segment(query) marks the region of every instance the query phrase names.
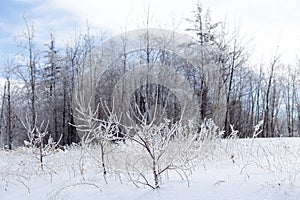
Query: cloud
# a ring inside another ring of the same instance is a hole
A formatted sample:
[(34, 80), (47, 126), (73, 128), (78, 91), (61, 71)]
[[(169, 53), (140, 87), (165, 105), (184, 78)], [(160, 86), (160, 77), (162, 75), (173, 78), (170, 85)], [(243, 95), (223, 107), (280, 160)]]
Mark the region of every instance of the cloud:
[[(57, 43), (61, 45), (74, 36), (75, 31), (85, 30), (88, 21), (93, 32), (98, 32), (101, 30), (106, 30), (110, 33), (117, 34), (121, 32), (125, 29), (130, 30), (144, 27), (146, 18), (145, 13), (148, 6), (150, 5), (150, 11), (151, 21), (150, 26), (155, 27), (172, 28), (172, 13), (177, 13), (178, 18), (174, 21), (177, 23), (183, 18), (184, 13), (189, 13), (193, 10), (194, 4), (187, 4), (185, 0), (162, 1), (158, 0), (122, 0), (124, 1), (116, 0), (103, 1), (93, 0), (80, 0), (76, 1), (70, 0), (12, 0), (18, 4), (19, 9), (16, 22), (14, 22), (5, 27), (5, 31), (15, 35), (23, 31), (25, 27), (22, 18), (23, 12), (24, 12), (30, 22), (33, 20), (37, 35), (37, 40), (43, 44), (49, 40), (49, 34), (53, 32), (57, 39)], [(15, 28), (7, 27), (11, 25)], [(23, 7), (23, 11), (20, 8)]]
[[(18, 35), (24, 28), (24, 23), (21, 18), (24, 11), (28, 19), (34, 21), (39, 41), (43, 44), (49, 40), (49, 34), (54, 33), (57, 39), (58, 44), (62, 45), (73, 37), (76, 31), (85, 30), (87, 21), (91, 25), (91, 29), (95, 32), (102, 30), (106, 30), (110, 33), (117, 34), (124, 31), (125, 25), (127, 30), (145, 27), (145, 12), (150, 4), (150, 27), (172, 28), (173, 23), (177, 24), (181, 23), (186, 26), (184, 18), (193, 16), (192, 12), (195, 8), (196, 0), (189, 1), (183, 0), (174, 0), (170, 1), (160, 0), (75, 0), (10, 0), (3, 4), (0, 9), (3, 16), (0, 15), (0, 45), (5, 46), (9, 40), (13, 42), (14, 36)], [(212, 12), (212, 19), (215, 21), (222, 21), (227, 15), (227, 21), (232, 22), (241, 21), (242, 28), (242, 32), (247, 33), (250, 37), (253, 35), (257, 51), (261, 54), (272, 51), (280, 36), (285, 50), (289, 54), (297, 49), (296, 45), (299, 45), (300, 36), (300, 28), (298, 28), (298, 21), (300, 18), (300, 12), (296, 11), (300, 3), (296, 0), (290, 0), (286, 1), (282, 0), (275, 1), (267, 0), (262, 1), (260, 0), (242, 1), (238, 0), (202, 0), (203, 5), (210, 8)], [(184, 28), (177, 28), (178, 32)], [(292, 40), (296, 41), (291, 45)], [(174, 23), (172, 17), (175, 17)]]

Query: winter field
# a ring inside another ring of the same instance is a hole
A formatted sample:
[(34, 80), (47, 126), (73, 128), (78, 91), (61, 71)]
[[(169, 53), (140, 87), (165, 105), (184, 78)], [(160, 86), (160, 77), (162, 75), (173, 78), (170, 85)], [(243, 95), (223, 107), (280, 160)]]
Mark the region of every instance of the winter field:
[[(229, 138), (216, 140), (204, 149), (202, 155), (196, 158), (194, 163), (184, 170), (174, 170), (166, 171), (160, 178), (160, 188), (155, 190), (143, 184), (140, 176), (136, 176), (129, 170), (136, 169), (128, 165), (124, 165), (125, 160), (136, 159), (132, 161), (138, 164), (138, 160), (143, 158), (143, 153), (132, 152), (135, 156), (122, 155), (122, 150), (133, 147), (131, 143), (113, 145), (108, 163), (107, 173), (104, 179), (100, 162), (98, 146), (90, 146), (83, 148), (75, 145), (68, 148), (64, 151), (58, 150), (44, 159), (44, 167), (42, 171), (38, 158), (33, 156), (35, 149), (29, 148), (19, 148), (13, 151), (0, 150), (0, 200), (26, 199), (30, 200), (45, 199), (53, 200), (58, 199), (121, 199), (126, 200), (141, 199), (204, 199), (208, 200), (235, 199), (293, 200), (300, 199), (300, 138), (244, 139)], [(147, 177), (152, 181), (151, 174), (145, 171), (139, 171)]]

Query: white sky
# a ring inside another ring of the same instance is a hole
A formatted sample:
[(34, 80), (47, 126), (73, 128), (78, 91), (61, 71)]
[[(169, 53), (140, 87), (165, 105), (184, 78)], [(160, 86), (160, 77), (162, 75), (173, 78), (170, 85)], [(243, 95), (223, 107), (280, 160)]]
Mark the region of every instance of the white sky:
[[(54, 32), (57, 39), (64, 41), (69, 40), (74, 34), (75, 30), (83, 29), (87, 21), (96, 29), (108, 30), (111, 34), (118, 34), (125, 30), (125, 25), (127, 30), (131, 30), (137, 28), (142, 28), (145, 20), (145, 11), (150, 4), (151, 25), (166, 28), (172, 28), (174, 20), (176, 25), (186, 23), (185, 18), (192, 16), (192, 11), (196, 9), (196, 0), (83, 0), (5, 0), (1, 1), (0, 12), (0, 44), (2, 53), (6, 51), (6, 46), (13, 44), (13, 36), (17, 35), (24, 27), (21, 16), (24, 11), (33, 20), (38, 33), (44, 37), (44, 40), (49, 40), (49, 32)], [(203, 0), (201, 2), (205, 8), (210, 8), (213, 21), (222, 21), (226, 18), (227, 22), (239, 26), (243, 35), (250, 39), (252, 37), (252, 43), (255, 48), (253, 57), (257, 60), (263, 59), (267, 61), (270, 60), (275, 51), (277, 45), (279, 45), (279, 52), (282, 56), (283, 61), (289, 63), (293, 63), (297, 54), (300, 55), (300, 13), (298, 10), (300, 7), (300, 2), (295, 0)], [(183, 26), (178, 27), (179, 32), (183, 31)], [(9, 8), (11, 9), (10, 13), (5, 13)]]

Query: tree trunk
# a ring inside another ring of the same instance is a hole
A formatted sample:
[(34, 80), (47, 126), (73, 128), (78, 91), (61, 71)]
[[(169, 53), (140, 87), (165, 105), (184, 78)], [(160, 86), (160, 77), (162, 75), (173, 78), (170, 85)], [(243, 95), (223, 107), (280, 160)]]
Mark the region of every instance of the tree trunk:
[(10, 81), (11, 80), (7, 79), (7, 101), (8, 105), (7, 110), (8, 114), (7, 119), (8, 132), (7, 130), (8, 138), (8, 147), (11, 151), (12, 147), (12, 142), (13, 138), (12, 129), (12, 125), (11, 108), (11, 88)]
[(7, 83), (5, 83), (3, 88), (3, 92), (2, 101), (0, 115), (0, 142), (2, 142), (2, 137), (4, 140), (4, 136), (2, 131), (2, 127), (4, 122), (3, 123), (4, 119), (3, 121), (4, 117), (4, 113), (6, 98), (6, 87)]
[(270, 125), (269, 124), (269, 117), (270, 113), (269, 106), (270, 92), (272, 84), (273, 77), (274, 73), (274, 69), (277, 62), (278, 58), (275, 58), (272, 63), (271, 65), (271, 69), (269, 77), (268, 82), (266, 93), (265, 100), (264, 120), (263, 125), (263, 135), (264, 137), (268, 137)]

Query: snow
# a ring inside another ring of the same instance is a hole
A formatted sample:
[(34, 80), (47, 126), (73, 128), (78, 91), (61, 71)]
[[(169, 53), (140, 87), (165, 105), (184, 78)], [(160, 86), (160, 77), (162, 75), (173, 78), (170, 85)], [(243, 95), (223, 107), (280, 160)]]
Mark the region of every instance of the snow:
[(124, 200), (187, 199), (214, 199), (235, 199), (252, 200), (256, 199), (273, 200), (293, 200), (300, 199), (300, 156), (300, 138), (279, 138), (267, 139), (255, 138), (252, 144), (252, 139), (226, 139), (216, 141), (216, 147), (212, 153), (197, 161), (196, 169), (190, 170), (188, 181), (184, 180), (173, 170), (161, 176), (161, 186), (157, 191), (142, 185), (135, 186), (128, 178), (125, 173), (115, 172), (116, 169), (109, 169), (106, 184), (96, 158), (89, 156), (89, 152), (97, 153), (96, 146), (85, 152), (78, 146), (68, 147), (66, 151), (58, 150), (53, 154), (45, 158), (45, 169), (41, 170), (38, 162), (38, 158), (33, 155), (30, 149), (24, 148), (19, 148), (11, 152), (0, 150), (0, 200), (22, 199), (27, 200), (50, 199), (48, 200), (69, 199), (75, 200), (84, 199), (120, 199)]

